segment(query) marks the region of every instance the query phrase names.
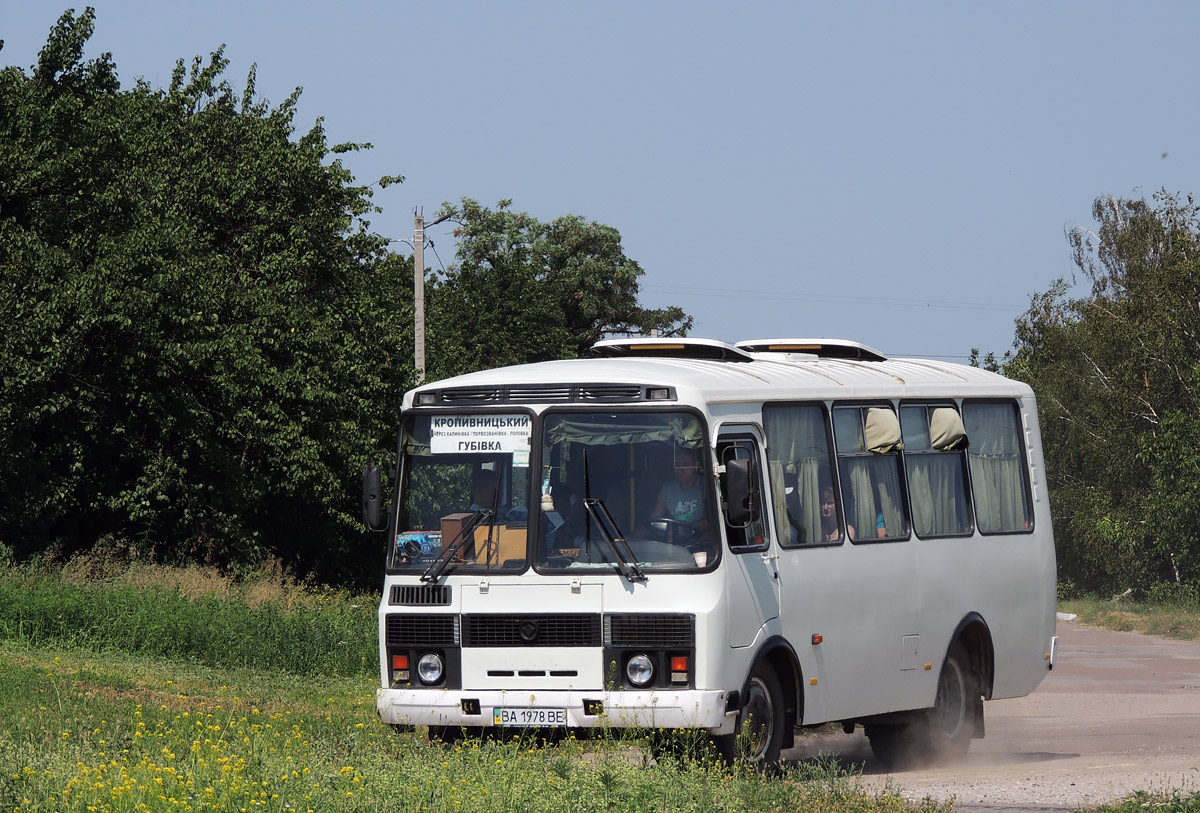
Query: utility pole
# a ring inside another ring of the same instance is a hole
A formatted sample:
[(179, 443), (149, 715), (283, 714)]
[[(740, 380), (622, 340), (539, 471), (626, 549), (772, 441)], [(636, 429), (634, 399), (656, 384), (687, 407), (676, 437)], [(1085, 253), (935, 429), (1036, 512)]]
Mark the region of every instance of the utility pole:
[[(424, 233), (425, 225), (423, 215), (418, 208), (414, 208), (414, 236), (413, 240), (414, 256), (414, 319), (415, 365), (417, 373), (417, 384), (423, 383), (426, 374), (425, 345), (424, 250)], [(432, 226), (449, 219), (452, 213), (448, 213), (427, 224)]]

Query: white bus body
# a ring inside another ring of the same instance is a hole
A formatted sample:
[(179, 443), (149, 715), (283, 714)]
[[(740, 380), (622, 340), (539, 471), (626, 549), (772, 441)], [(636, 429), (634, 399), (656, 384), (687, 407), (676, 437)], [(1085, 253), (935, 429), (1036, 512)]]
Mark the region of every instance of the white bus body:
[(774, 760), (798, 727), (836, 721), (865, 725), (877, 755), (889, 765), (939, 747), (960, 751), (983, 733), (982, 700), (1026, 695), (1054, 665), (1055, 556), (1034, 398), (1028, 386), (976, 368), (924, 360), (890, 359), (852, 342), (779, 340), (724, 344), (708, 340), (631, 340), (598, 343), (599, 358), (538, 363), (475, 373), (419, 387), (404, 396), (396, 481), (386, 522), (388, 559), (379, 619), (381, 671), (377, 713), (389, 725), (425, 724), (435, 733), (492, 726), (625, 726), (704, 729), (728, 747), (742, 722), (751, 721), (753, 759)]

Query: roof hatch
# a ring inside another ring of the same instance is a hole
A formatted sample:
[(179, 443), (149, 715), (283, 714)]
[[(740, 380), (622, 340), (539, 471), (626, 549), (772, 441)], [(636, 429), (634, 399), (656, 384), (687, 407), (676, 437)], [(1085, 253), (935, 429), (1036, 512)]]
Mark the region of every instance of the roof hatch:
[(593, 345), (592, 350), (599, 355), (606, 357), (624, 357), (722, 360), (729, 361), (752, 361), (753, 359), (748, 350), (715, 340), (695, 338), (615, 338), (602, 340)]
[(736, 343), (736, 348), (749, 353), (765, 353), (810, 354), (822, 358), (849, 359), (867, 361), (886, 361), (887, 357), (878, 351), (863, 344), (849, 340), (820, 338), (822, 339), (769, 339), (740, 341)]

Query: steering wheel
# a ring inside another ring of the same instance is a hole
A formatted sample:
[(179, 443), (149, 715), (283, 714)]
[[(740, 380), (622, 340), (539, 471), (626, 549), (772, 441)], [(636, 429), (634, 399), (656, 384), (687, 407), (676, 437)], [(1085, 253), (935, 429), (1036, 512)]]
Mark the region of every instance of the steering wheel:
[(664, 539), (670, 536), (674, 536), (677, 542), (684, 543), (694, 540), (700, 536), (701, 532), (691, 525), (673, 518), (660, 516), (647, 519), (647, 526), (658, 536)]

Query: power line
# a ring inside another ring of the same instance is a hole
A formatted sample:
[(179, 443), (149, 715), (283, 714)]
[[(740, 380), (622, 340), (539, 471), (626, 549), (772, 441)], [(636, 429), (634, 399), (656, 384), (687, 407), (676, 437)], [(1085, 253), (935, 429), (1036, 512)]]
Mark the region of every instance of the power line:
[(678, 287), (658, 285), (640, 285), (642, 291), (679, 295), (688, 295), (727, 298), (766, 299), (796, 301), (814, 301), (906, 307), (922, 307), (976, 310), (1015, 311), (1023, 309), (1027, 306), (1005, 305), (990, 303), (958, 302), (864, 296), (837, 295), (794, 292), (692, 287)]

